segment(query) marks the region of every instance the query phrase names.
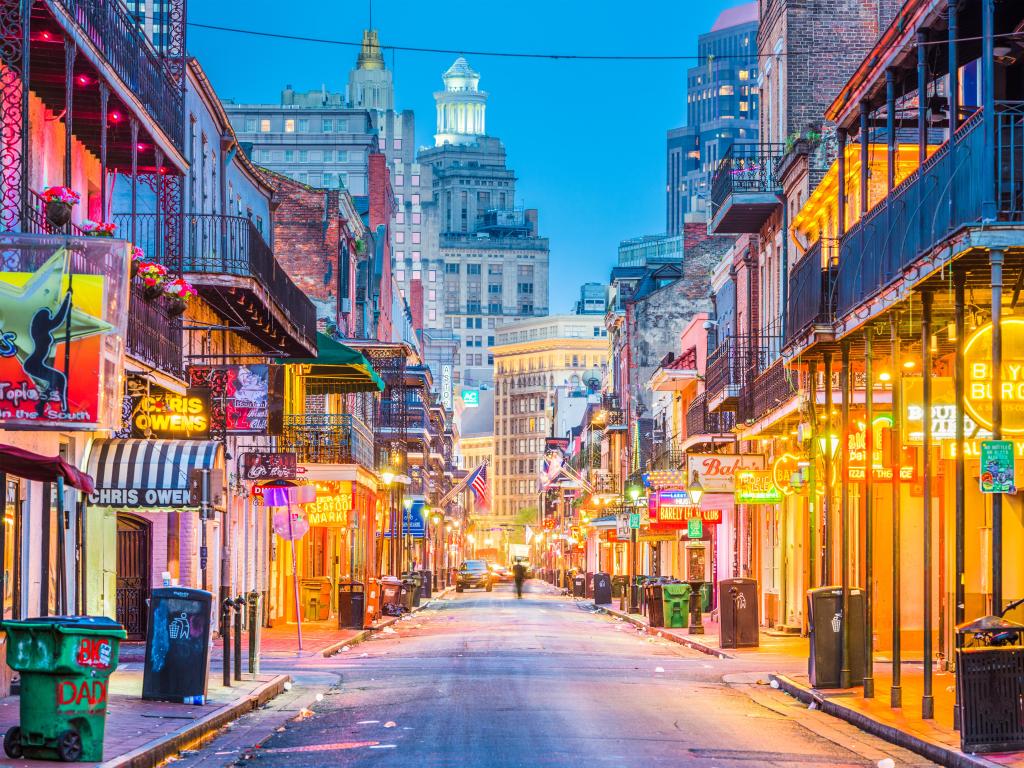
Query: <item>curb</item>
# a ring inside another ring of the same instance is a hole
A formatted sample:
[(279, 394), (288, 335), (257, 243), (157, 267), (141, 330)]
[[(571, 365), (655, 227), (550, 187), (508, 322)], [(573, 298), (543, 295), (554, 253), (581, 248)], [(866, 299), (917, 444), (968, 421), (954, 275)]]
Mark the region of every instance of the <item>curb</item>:
[(154, 768), (168, 758), (193, 747), (229, 723), (249, 712), (259, 708), (284, 691), (285, 684), (291, 680), (289, 675), (278, 675), (243, 698), (231, 704), (225, 705), (188, 725), (150, 742), (132, 751), (101, 763), (101, 768)]
[(850, 723), (865, 732), (897, 746), (904, 748), (938, 764), (952, 768), (973, 768), (978, 765), (987, 768), (997, 768), (999, 764), (979, 756), (967, 754), (943, 744), (910, 733), (876, 719), (868, 715), (843, 705), (837, 701), (823, 696), (815, 690), (800, 684), (782, 674), (769, 674), (769, 680), (777, 682), (780, 690), (807, 704), (814, 704), (824, 713)]
[[(707, 655), (723, 659), (731, 659), (735, 657), (717, 648), (689, 637), (677, 635), (671, 632), (661, 632), (661, 638), (684, 646)], [(594, 604), (597, 610), (608, 615), (620, 618), (636, 626), (644, 628), (653, 633), (665, 628), (651, 627), (645, 622), (631, 615), (612, 608)]]

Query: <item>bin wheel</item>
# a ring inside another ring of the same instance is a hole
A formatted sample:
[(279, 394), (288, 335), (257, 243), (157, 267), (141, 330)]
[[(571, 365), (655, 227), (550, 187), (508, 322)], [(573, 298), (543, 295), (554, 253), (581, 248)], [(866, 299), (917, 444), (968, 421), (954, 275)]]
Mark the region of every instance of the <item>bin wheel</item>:
[(5, 733), (3, 741), (3, 747), (7, 756), (12, 759), (20, 759), (23, 755), (23, 750), (20, 727), (15, 726), (11, 728)]
[(83, 749), (81, 736), (76, 730), (68, 729), (61, 733), (58, 738), (56, 747), (58, 755), (63, 762), (76, 762), (81, 758)]

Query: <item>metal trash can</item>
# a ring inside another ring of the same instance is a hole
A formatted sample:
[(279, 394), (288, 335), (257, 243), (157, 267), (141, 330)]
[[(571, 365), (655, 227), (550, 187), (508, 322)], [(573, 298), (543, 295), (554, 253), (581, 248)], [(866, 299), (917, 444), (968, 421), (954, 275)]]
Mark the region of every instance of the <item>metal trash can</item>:
[(758, 647), (759, 643), (757, 580), (749, 578), (732, 578), (719, 580), (720, 631), (720, 648)]
[(416, 585), (411, 579), (405, 578), (400, 579), (400, 586), (399, 593), (401, 606), (404, 611), (411, 611), (414, 606), (414, 600), (416, 593)]
[(2, 627), (7, 633), (8, 642), (7, 663), (21, 675), (20, 724), (8, 730), (4, 737), (4, 750), (9, 758), (58, 759), (67, 762), (81, 761), (101, 762), (103, 758), (103, 743), (108, 695), (108, 678), (118, 665), (119, 642), (127, 637), (120, 623), (104, 617), (48, 617), (28, 620), (2, 622)]
[(594, 580), (594, 572), (586, 572), (586, 588), (585, 597), (589, 598), (593, 598)]
[(644, 589), (646, 610), (648, 621), (650, 627), (665, 627), (664, 618), (663, 585), (659, 583), (649, 583)]
[(194, 703), (204, 703), (207, 691), (213, 595), (208, 591), (176, 587), (152, 589), (150, 600), (142, 695), (142, 699)]
[(662, 596), (663, 626), (671, 628), (681, 628), (687, 626), (689, 614), (689, 605), (691, 589), (690, 585), (685, 583), (666, 583), (660, 586)]
[(411, 590), (409, 609), (419, 606), (421, 602), (422, 586), (422, 573), (419, 571), (407, 572), (402, 574), (403, 581), (409, 583)]
[[(962, 752), (969, 753), (1011, 752), (1024, 749), (1024, 633), (1024, 625), (996, 616), (987, 616), (957, 626), (956, 674), (959, 712), (956, 719), (959, 724)], [(963, 647), (966, 641), (976, 643), (973, 647)], [(992, 645), (993, 641), (1009, 645)]]
[(433, 577), (432, 571), (428, 570), (420, 570), (421, 582), (421, 599), (429, 599), (432, 597)]
[(359, 582), (344, 582), (338, 584), (337, 604), (338, 608), (338, 628), (346, 628), (361, 629), (363, 625), (363, 620), (365, 608), (365, 602), (364, 585)]
[(381, 611), (384, 616), (397, 616), (401, 615), (403, 611), (402, 590), (402, 582), (395, 576), (388, 575), (381, 578)]
[(574, 597), (583, 598), (586, 594), (586, 579), (585, 575), (581, 574), (575, 576), (573, 580), (572, 587)]
[[(809, 648), (808, 673), (812, 688), (839, 688), (842, 664), (842, 587), (830, 586), (807, 591), (808, 605)], [(864, 674), (864, 603), (862, 590), (852, 587), (849, 591), (850, 614), (848, 631), (850, 652), (849, 666), (851, 682), (861, 685)]]
[(595, 605), (609, 605), (612, 601), (612, 581), (608, 574), (599, 572), (594, 574), (593, 585), (593, 597)]

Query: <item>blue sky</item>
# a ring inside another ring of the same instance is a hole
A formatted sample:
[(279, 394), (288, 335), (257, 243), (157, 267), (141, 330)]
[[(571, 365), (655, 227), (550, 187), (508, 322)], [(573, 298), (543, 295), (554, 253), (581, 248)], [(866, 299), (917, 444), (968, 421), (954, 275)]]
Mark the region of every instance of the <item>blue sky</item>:
[[(685, 70), (693, 62), (582, 62), (512, 59), (469, 54), (470, 64), (481, 73), (481, 88), (489, 92), (488, 132), (502, 139), (518, 178), (519, 203), (540, 209), (541, 233), (551, 238), (551, 312), (568, 311), (582, 281), (607, 281), (620, 239), (664, 231), (664, 132), (685, 121)], [(693, 54), (698, 34), (708, 30), (721, 10), (737, 4), (737, 0), (650, 0), (631, 5), (611, 0), (522, 0), (515, 3), (425, 3), (406, 0), (376, 0), (372, 19), (383, 44), (447, 49), (596, 54)], [(220, 95), (240, 101), (277, 102), (282, 87), (343, 89), (358, 49), (331, 45), (274, 40), (191, 28), (188, 32), (189, 51), (200, 59)], [(357, 42), (367, 22), (366, 1), (281, 2), (277, 0), (208, 0), (189, 4), (190, 21)], [(396, 80), (396, 107), (416, 110), (419, 144), (432, 144), (434, 112), (432, 95), (455, 55), (387, 51), (385, 55)]]

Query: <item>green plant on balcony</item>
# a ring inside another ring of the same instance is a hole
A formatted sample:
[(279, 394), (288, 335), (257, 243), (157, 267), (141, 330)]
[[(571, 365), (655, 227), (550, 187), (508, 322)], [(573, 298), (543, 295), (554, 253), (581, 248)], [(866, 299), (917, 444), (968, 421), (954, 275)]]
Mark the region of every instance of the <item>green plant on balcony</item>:
[(798, 143), (803, 142), (807, 144), (809, 148), (813, 148), (822, 142), (822, 135), (820, 131), (806, 129), (804, 130), (791, 133), (787, 138), (785, 144), (785, 154), (788, 154), (795, 149)]

